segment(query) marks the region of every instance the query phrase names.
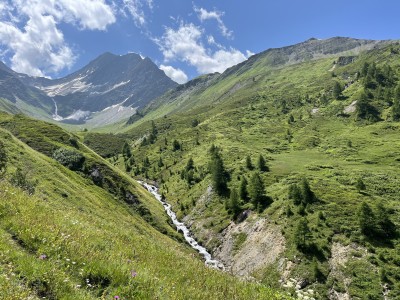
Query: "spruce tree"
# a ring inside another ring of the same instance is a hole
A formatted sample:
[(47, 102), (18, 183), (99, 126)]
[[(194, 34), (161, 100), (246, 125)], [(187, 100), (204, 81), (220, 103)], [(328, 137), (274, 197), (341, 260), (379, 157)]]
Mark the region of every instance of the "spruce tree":
[(339, 82), (335, 81), (334, 83), (333, 90), (333, 96), (335, 99), (339, 99), (341, 95), (343, 89), (342, 88)]
[(375, 217), (373, 212), (369, 205), (364, 202), (363, 202), (360, 207), (358, 213), (358, 221), (361, 231), (364, 235), (370, 235), (374, 232), (375, 228)]
[(247, 188), (248, 183), (245, 176), (242, 176), (239, 189), (239, 194), (240, 198), (244, 201), (247, 201), (248, 197), (248, 193)]
[(261, 172), (265, 172), (270, 170), (269, 169), (263, 156), (260, 153), (260, 155), (257, 162), (258, 168)]
[(212, 149), (210, 165), (210, 170), (212, 178), (213, 184), (215, 190), (218, 195), (225, 195), (227, 190), (227, 173), (224, 167), (223, 161), (218, 149), (213, 146), (212, 145)]
[(251, 159), (252, 158), (248, 155), (246, 158), (246, 168), (250, 170), (253, 170), (253, 165)]
[(240, 205), (239, 196), (236, 189), (233, 188), (230, 193), (229, 204), (229, 210), (233, 215), (233, 216), (235, 219), (240, 212)]
[(255, 207), (256, 207), (262, 203), (265, 197), (265, 189), (263, 181), (259, 173), (255, 172), (252, 176), (250, 181), (249, 188), (249, 196), (254, 206)]
[(380, 237), (385, 238), (390, 238), (394, 236), (396, 232), (396, 226), (391, 220), (388, 212), (382, 202), (379, 202), (377, 206), (376, 215), (376, 227), (377, 225), (376, 231)]
[(295, 229), (294, 236), (295, 243), (298, 248), (302, 248), (305, 246), (306, 246), (307, 239), (308, 235), (309, 237), (310, 231), (308, 224), (308, 220), (304, 217), (302, 217), (298, 222)]
[(366, 189), (366, 187), (362, 179), (363, 178), (359, 178), (356, 183), (356, 187), (359, 193), (364, 190)]
[(400, 83), (395, 90), (394, 99), (392, 109), (392, 116), (394, 121), (399, 121), (400, 119)]
[(289, 188), (289, 199), (292, 199), (295, 205), (299, 205), (302, 203), (303, 199), (301, 191), (297, 184), (291, 184)]
[(124, 159), (125, 160), (129, 159), (132, 155), (130, 146), (126, 140), (123, 146), (122, 151), (122, 152)]
[(185, 169), (187, 172), (193, 169), (194, 169), (194, 162), (192, 158), (190, 157), (185, 168)]
[(315, 198), (315, 196), (310, 187), (308, 182), (306, 178), (302, 178), (300, 185), (300, 189), (302, 196), (302, 201), (305, 205), (310, 203), (314, 202)]
[(4, 172), (6, 170), (7, 162), (7, 155), (5, 151), (5, 148), (3, 142), (0, 141), (0, 174)]

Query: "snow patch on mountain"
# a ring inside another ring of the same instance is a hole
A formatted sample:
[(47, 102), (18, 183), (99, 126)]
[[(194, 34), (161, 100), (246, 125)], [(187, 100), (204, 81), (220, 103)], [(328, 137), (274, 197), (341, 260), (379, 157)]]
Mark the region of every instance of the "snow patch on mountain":
[(89, 90), (92, 86), (92, 83), (88, 84), (82, 80), (88, 76), (86, 74), (85, 76), (81, 76), (74, 79), (70, 81), (56, 85), (48, 86), (45, 87), (41, 86), (35, 86), (45, 92), (48, 96), (53, 97), (58, 95), (63, 96), (64, 96), (78, 92), (85, 92)]

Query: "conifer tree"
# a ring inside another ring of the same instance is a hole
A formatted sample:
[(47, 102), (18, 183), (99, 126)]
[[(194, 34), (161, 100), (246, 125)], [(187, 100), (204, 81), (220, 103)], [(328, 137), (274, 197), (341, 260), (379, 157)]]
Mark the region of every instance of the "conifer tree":
[(361, 231), (364, 235), (370, 235), (374, 232), (375, 228), (375, 217), (373, 212), (369, 205), (364, 202), (363, 202), (360, 207), (358, 213), (358, 221)]
[(129, 159), (132, 155), (130, 146), (126, 140), (123, 146), (122, 151), (122, 152), (124, 159), (125, 160)]
[(256, 207), (263, 202), (265, 195), (265, 189), (263, 181), (259, 173), (255, 172), (252, 176), (250, 181), (249, 188), (249, 196), (254, 206), (255, 207)]
[(390, 238), (394, 236), (396, 232), (396, 226), (391, 220), (388, 212), (382, 202), (379, 202), (377, 206), (376, 221), (376, 226), (377, 226), (376, 230), (379, 236), (383, 238)]
[(240, 198), (244, 201), (247, 201), (248, 197), (248, 193), (247, 188), (248, 183), (245, 176), (242, 176), (239, 189), (239, 194)]
[(253, 165), (251, 159), (252, 158), (248, 155), (246, 158), (246, 168), (250, 170), (254, 169), (253, 168)]
[(360, 192), (366, 189), (366, 187), (362, 179), (363, 178), (359, 178), (356, 183), (356, 187), (358, 191), (359, 192)]
[(263, 156), (260, 153), (260, 155), (257, 162), (258, 168), (261, 172), (265, 172), (270, 170), (269, 169)]
[(193, 169), (194, 169), (194, 162), (192, 158), (190, 157), (185, 168), (185, 169), (187, 172)]
[(0, 175), (6, 170), (7, 162), (7, 155), (5, 151), (5, 148), (3, 142), (0, 141)]
[(395, 90), (394, 101), (393, 100), (392, 112), (392, 116), (394, 121), (399, 121), (400, 119), (400, 83)]
[(295, 230), (294, 237), (295, 243), (298, 248), (302, 248), (305, 246), (306, 246), (307, 239), (308, 235), (309, 237), (310, 231), (308, 224), (308, 220), (304, 217), (302, 217), (298, 222), (296, 227)]
[(343, 89), (342, 88), (339, 82), (335, 81), (334, 83), (333, 90), (333, 96), (335, 99), (339, 99), (341, 95)]
[(223, 161), (218, 148), (217, 148), (213, 145), (211, 149), (210, 150), (211, 154), (210, 169), (211, 174), (214, 188), (216, 192), (218, 195), (222, 195), (226, 194), (227, 188), (227, 173), (224, 167)]
[(302, 178), (300, 185), (300, 189), (302, 196), (302, 201), (305, 205), (310, 203), (314, 202), (315, 198), (315, 196), (310, 187), (308, 182), (306, 178)]
[(234, 219), (239, 214), (240, 210), (240, 205), (239, 196), (236, 189), (233, 188), (230, 193), (229, 204), (229, 210), (233, 215)]

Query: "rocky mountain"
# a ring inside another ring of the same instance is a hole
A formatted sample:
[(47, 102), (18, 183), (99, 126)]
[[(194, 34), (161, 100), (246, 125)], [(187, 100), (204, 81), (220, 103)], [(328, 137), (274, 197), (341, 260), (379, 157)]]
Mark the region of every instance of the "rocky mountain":
[(300, 43), (280, 48), (272, 48), (252, 56), (247, 60), (226, 70), (222, 74), (216, 73), (201, 76), (179, 86), (152, 102), (145, 112), (150, 112), (159, 107), (163, 107), (163, 111), (166, 113), (187, 111), (195, 107), (228, 101), (231, 99), (230, 95), (237, 94), (238, 90), (251, 89), (257, 85), (274, 70), (297, 64), (326, 58), (335, 57), (354, 60), (359, 54), (369, 50), (381, 48), (385, 46), (397, 42), (389, 40), (373, 40), (357, 39), (345, 37), (334, 37), (327, 39), (320, 39), (312, 38)]
[(12, 112), (13, 113), (22, 113), (33, 114), (34, 110), (38, 114), (42, 115), (51, 114), (54, 105), (51, 99), (43, 92), (35, 88), (25, 84), (23, 79), (25, 75), (19, 74), (10, 69), (4, 64), (0, 62), (0, 109)]
[[(72, 122), (83, 122), (91, 117), (94, 112), (108, 111), (103, 115), (103, 119), (110, 118), (110, 111), (116, 110), (113, 115), (129, 117), (136, 108), (144, 106), (170, 89), (179, 85), (173, 81), (148, 58), (143, 58), (139, 55), (132, 53), (120, 56), (109, 53), (105, 53), (97, 58), (81, 69), (63, 78), (53, 80), (45, 78), (32, 77), (14, 72), (3, 64), (0, 68), (2, 78), (1, 93), (2, 97), (14, 103), (18, 99), (43, 109), (57, 121)], [(99, 124), (106, 123), (107, 120), (97, 120)]]

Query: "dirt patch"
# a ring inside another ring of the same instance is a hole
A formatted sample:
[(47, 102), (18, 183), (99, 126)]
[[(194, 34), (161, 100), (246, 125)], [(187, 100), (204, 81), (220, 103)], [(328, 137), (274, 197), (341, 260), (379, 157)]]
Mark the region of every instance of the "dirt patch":
[(345, 246), (338, 242), (334, 242), (332, 246), (331, 251), (332, 255), (329, 261), (330, 271), (331, 269), (330, 275), (343, 282), (346, 292), (342, 293), (337, 291), (332, 288), (329, 292), (329, 296), (328, 296), (330, 300), (350, 300), (351, 298), (347, 291), (349, 284), (350, 286), (351, 280), (348, 278), (346, 278), (341, 269), (345, 268), (349, 258), (355, 259), (354, 253), (357, 253), (357, 258), (360, 259), (365, 258), (368, 254), (366, 249), (356, 244), (352, 244)]
[(354, 113), (356, 109), (356, 107), (357, 101), (353, 101), (349, 106), (345, 107), (343, 112), (347, 114), (350, 113)]
[[(285, 249), (285, 240), (279, 228), (276, 225), (269, 223), (266, 218), (258, 219), (251, 217), (240, 224), (231, 223), (222, 233), (222, 243), (214, 252), (215, 257), (225, 265), (226, 270), (230, 270), (235, 275), (245, 277), (250, 276), (253, 272), (276, 262)], [(238, 238), (245, 239), (241, 244)]]

